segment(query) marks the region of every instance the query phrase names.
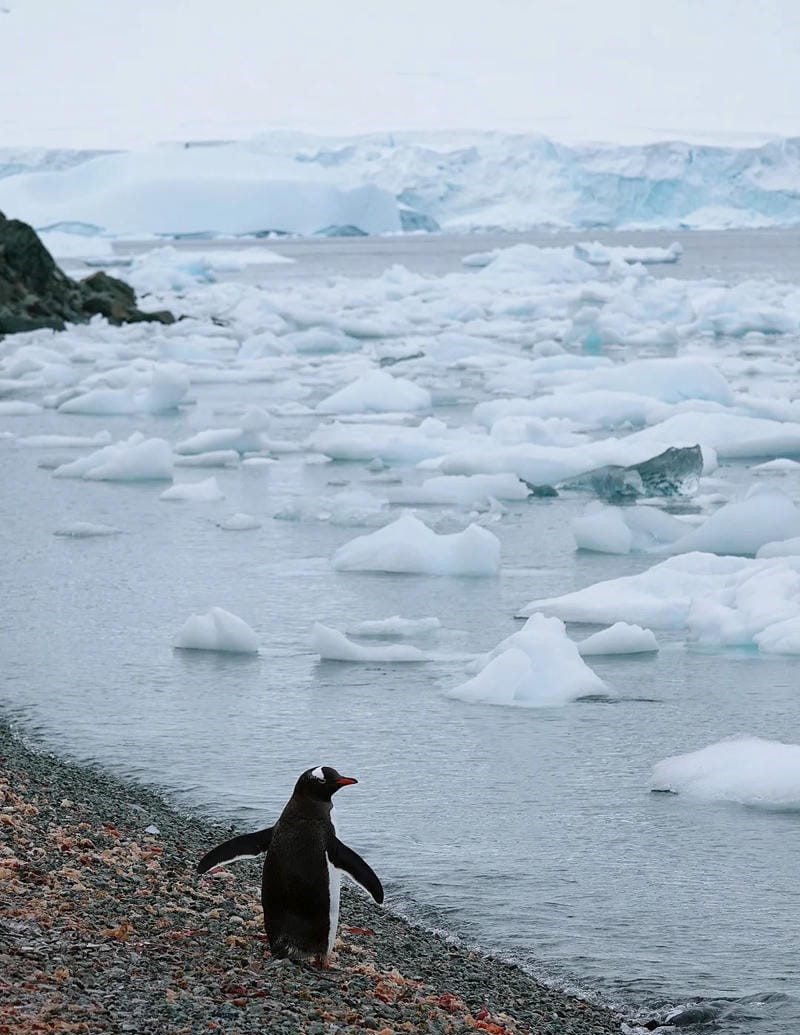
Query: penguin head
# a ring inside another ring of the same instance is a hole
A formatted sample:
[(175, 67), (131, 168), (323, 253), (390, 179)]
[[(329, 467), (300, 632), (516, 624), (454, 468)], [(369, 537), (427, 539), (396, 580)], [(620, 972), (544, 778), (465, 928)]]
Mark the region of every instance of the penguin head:
[(334, 768), (326, 766), (318, 766), (304, 772), (299, 778), (295, 787), (295, 793), (323, 801), (330, 801), (333, 794), (341, 788), (359, 782), (354, 778), (341, 776)]

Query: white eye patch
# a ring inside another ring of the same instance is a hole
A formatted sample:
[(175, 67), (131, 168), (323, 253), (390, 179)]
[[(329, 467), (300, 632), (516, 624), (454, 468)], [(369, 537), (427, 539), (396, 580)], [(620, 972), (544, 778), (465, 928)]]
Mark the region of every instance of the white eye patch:
[(310, 775), (315, 779), (324, 782), (326, 777), (324, 776), (322, 766), (318, 766), (312, 771)]

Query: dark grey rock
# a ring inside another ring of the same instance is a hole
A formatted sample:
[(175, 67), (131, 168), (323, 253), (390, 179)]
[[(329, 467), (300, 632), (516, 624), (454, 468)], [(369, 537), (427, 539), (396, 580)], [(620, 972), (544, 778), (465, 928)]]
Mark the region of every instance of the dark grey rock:
[(138, 309), (134, 291), (129, 285), (102, 272), (96, 273), (81, 281), (72, 280), (58, 266), (31, 226), (19, 220), (8, 219), (0, 212), (0, 335), (50, 328), (61, 331), (67, 323), (85, 323), (98, 313), (114, 324), (147, 321), (174, 323), (174, 316), (166, 311), (147, 313)]

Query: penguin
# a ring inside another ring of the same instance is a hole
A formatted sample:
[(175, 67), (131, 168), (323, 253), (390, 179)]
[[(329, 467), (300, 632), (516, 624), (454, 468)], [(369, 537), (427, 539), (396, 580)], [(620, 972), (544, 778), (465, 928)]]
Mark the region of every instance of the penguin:
[(341, 871), (361, 886), (381, 905), (384, 897), (381, 882), (367, 863), (355, 852), (337, 838), (333, 820), (332, 795), (343, 787), (357, 783), (357, 779), (341, 776), (333, 767), (319, 766), (304, 772), (298, 779), (291, 797), (274, 826), (236, 837), (212, 849), (199, 862), (197, 868), (200, 875), (216, 867), (266, 853), (263, 869), (261, 897), (265, 929), (273, 957), (300, 962), (311, 960), (326, 967), (337, 935)]

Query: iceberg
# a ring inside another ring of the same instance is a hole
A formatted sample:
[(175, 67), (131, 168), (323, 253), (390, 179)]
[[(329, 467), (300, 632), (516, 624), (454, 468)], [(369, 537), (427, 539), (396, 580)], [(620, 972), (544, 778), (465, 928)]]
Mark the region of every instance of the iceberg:
[(526, 707), (549, 707), (562, 705), (588, 696), (609, 695), (609, 687), (583, 661), (575, 644), (566, 634), (564, 623), (555, 618), (537, 614), (531, 617), (523, 628), (505, 639), (477, 663), (478, 671), (473, 678), (447, 691), (447, 696), (474, 703)]
[(597, 502), (588, 505), (583, 515), (573, 521), (571, 527), (578, 549), (611, 554), (625, 554), (635, 550), (648, 550), (663, 544), (675, 543), (692, 536), (686, 523), (653, 507), (646, 506), (613, 507)]
[(316, 407), (317, 413), (332, 414), (341, 414), (414, 411), (431, 409), (431, 395), (427, 390), (418, 386), (408, 379), (396, 377), (381, 371), (374, 371), (367, 374), (322, 400)]
[(173, 646), (177, 648), (236, 653), (257, 653), (259, 648), (258, 637), (249, 625), (232, 613), (218, 607), (212, 607), (208, 612), (191, 616), (184, 624), (174, 641)]
[(364, 571), (469, 576), (492, 576), (498, 574), (500, 566), (500, 542), (494, 534), (474, 523), (459, 533), (438, 535), (412, 514), (406, 514), (395, 521), (371, 534), (359, 537), (339, 548), (334, 555), (332, 562), (334, 569), (341, 571)]
[(677, 553), (701, 552), (753, 557), (765, 544), (800, 537), (800, 512), (791, 499), (781, 491), (757, 484), (747, 495), (744, 500), (728, 503), (711, 515), (700, 525), (664, 548), (664, 552)]
[(58, 406), (59, 411), (65, 413), (101, 415), (124, 415), (147, 414), (158, 415), (176, 410), (188, 391), (189, 381), (182, 367), (178, 365), (164, 364), (154, 366), (150, 374), (143, 377), (132, 372), (130, 386), (121, 388), (101, 387), (91, 388), (67, 399)]
[(591, 471), (560, 483), (560, 487), (578, 489), (589, 489), (605, 500), (616, 501), (641, 497), (688, 495), (695, 491), (704, 466), (702, 450), (699, 445), (684, 447), (670, 447), (648, 460), (627, 466), (609, 465)]
[(576, 644), (581, 656), (620, 654), (633, 654), (657, 652), (659, 648), (653, 631), (637, 625), (618, 622), (613, 625), (589, 636)]
[(365, 646), (357, 644), (339, 631), (316, 622), (312, 628), (311, 644), (322, 660), (353, 662), (420, 662), (428, 660), (427, 655), (416, 647), (404, 644), (374, 645)]
[(751, 806), (779, 809), (800, 809), (800, 745), (749, 736), (742, 736), (717, 742), (695, 751), (665, 759), (654, 766), (651, 783), (652, 791), (670, 792), (705, 801), (729, 801)]
[(219, 487), (216, 478), (212, 477), (198, 482), (175, 484), (160, 494), (159, 499), (169, 501), (216, 502), (225, 498), (224, 494)]
[(104, 447), (86, 456), (57, 467), (53, 473), (56, 478), (81, 478), (89, 480), (124, 481), (172, 480), (173, 472), (172, 449), (166, 440), (159, 438), (146, 438), (141, 432), (136, 432), (127, 439)]

